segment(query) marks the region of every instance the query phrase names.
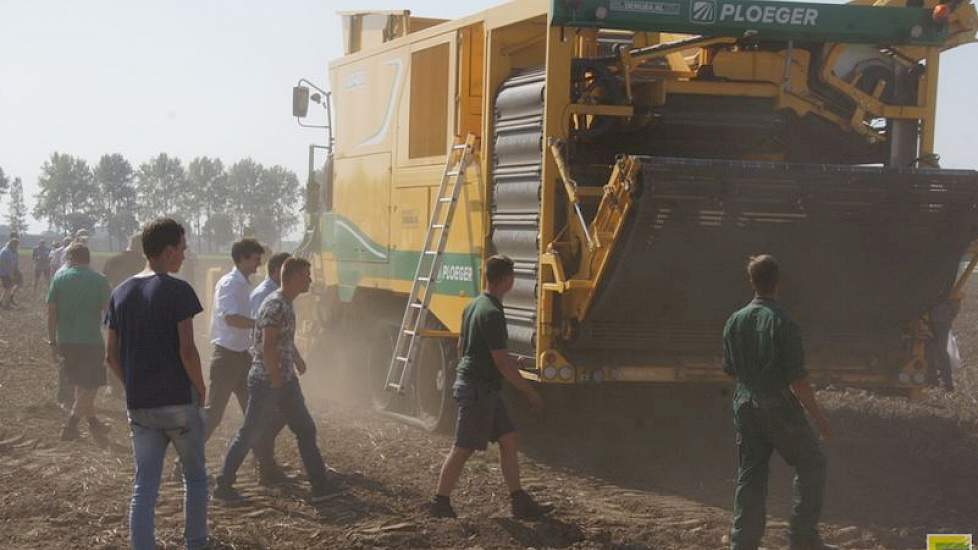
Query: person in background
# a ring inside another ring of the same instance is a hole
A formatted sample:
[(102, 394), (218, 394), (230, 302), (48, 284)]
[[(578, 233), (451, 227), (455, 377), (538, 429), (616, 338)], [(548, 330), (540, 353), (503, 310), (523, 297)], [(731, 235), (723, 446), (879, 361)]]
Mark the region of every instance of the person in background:
[[(282, 264), (292, 256), (286, 252), (281, 252), (270, 256), (267, 265), (267, 276), (265, 280), (253, 289), (250, 295), (250, 305), (251, 317), (257, 320), (261, 305), (268, 296), (280, 288)], [(261, 447), (274, 449), (276, 436), (286, 427), (286, 418), (276, 410), (274, 420), (270, 421), (269, 427), (258, 444)], [(254, 330), (251, 335), (254, 336)]]
[(19, 267), (19, 240), (12, 237), (0, 251), (0, 286), (2, 286), (2, 294), (0, 294), (0, 308), (8, 309), (16, 305), (15, 296), (16, 292), (22, 283), (22, 276)]
[(815, 398), (805, 366), (801, 330), (777, 301), (780, 278), (779, 264), (774, 257), (766, 254), (750, 258), (746, 272), (756, 295), (750, 303), (731, 315), (723, 330), (723, 370), (737, 380), (732, 404), (737, 437), (739, 463), (730, 550), (757, 550), (765, 531), (767, 488), (770, 458), (775, 450), (797, 471), (794, 482), (795, 498), (788, 531), (791, 550), (832, 550), (836, 548), (823, 542), (816, 530), (822, 508), (826, 474), (826, 457), (805, 415), (807, 409), (824, 440), (831, 437), (830, 426)]
[(95, 400), (98, 388), (106, 384), (104, 341), (101, 330), (101, 322), (109, 297), (110, 289), (104, 277), (90, 269), (90, 250), (84, 245), (74, 242), (66, 252), (67, 266), (58, 272), (50, 284), (47, 300), (48, 306), (48, 332), (50, 344), (63, 363), (63, 370), (68, 384), (74, 388), (74, 399), (67, 422), (62, 431), (61, 439), (65, 441), (77, 440), (80, 436), (78, 426), (81, 419), (87, 420), (90, 435), (102, 444), (107, 442), (105, 438), (109, 428), (95, 416)]
[[(59, 407), (66, 413), (70, 413), (74, 398), (72, 385), (67, 380), (62, 359), (59, 354), (55, 354), (55, 360), (58, 370), (58, 384), (56, 392), (56, 401)], [(61, 239), (52, 239), (52, 247), (49, 254), (49, 278), (53, 278), (59, 268), (66, 249), (66, 247)]]
[(72, 242), (78, 242), (84, 244), (88, 247), (88, 242), (90, 238), (90, 232), (85, 229), (78, 229), (75, 233), (74, 237)]
[(342, 492), (341, 486), (329, 476), (316, 439), (316, 426), (306, 406), (299, 382), (298, 376), (306, 372), (306, 364), (295, 346), (294, 339), (296, 325), (293, 304), (296, 297), (308, 291), (311, 281), (309, 261), (299, 258), (288, 258), (282, 266), (281, 288), (273, 292), (263, 301), (255, 324), (252, 350), (253, 361), (248, 378), (249, 400), (244, 422), (228, 448), (221, 473), (218, 477), (214, 497), (230, 502), (243, 498), (233, 487), (237, 472), (248, 451), (264, 438), (276, 421), (276, 410), (286, 418), (289, 428), (295, 435), (301, 458), (311, 485), (310, 501), (317, 504)]
[(49, 257), (49, 265), (50, 275), (53, 276), (56, 270), (54, 266), (59, 254), (61, 254), (63, 245), (61, 239), (52, 239), (52, 243), (50, 248)]
[(180, 459), (185, 489), (185, 523), (184, 536), (188, 550), (200, 550), (208, 547), (207, 513), (208, 483), (205, 459), (205, 421), (202, 406), (207, 395), (199, 354), (194, 341), (193, 318), (203, 309), (191, 286), (171, 276), (180, 269), (186, 248), (185, 229), (169, 217), (147, 223), (142, 232), (142, 247), (147, 260), (147, 269), (128, 279), (113, 291), (106, 316), (108, 331), (106, 354), (112, 371), (124, 382), (135, 466), (130, 515), (130, 545), (133, 550), (155, 550), (154, 516), (167, 446), (172, 443)]
[(514, 262), (506, 256), (491, 256), (485, 263), (486, 290), (467, 305), (463, 313), (458, 349), (460, 360), (453, 392), (458, 406), (455, 444), (442, 465), (435, 495), (427, 505), (428, 511), (432, 516), (454, 518), (456, 514), (450, 502), (450, 497), (461, 475), (465, 464), (475, 451), (485, 451), (490, 440), (499, 444), (501, 469), (510, 497), (512, 515), (518, 519), (536, 519), (551, 511), (551, 506), (538, 504), (521, 486), (518, 457), (518, 442), (516, 429), (508, 414), (501, 392), (503, 378), (525, 396), (534, 410), (542, 410), (543, 402), (539, 394), (519, 372), (519, 360), (514, 361), (507, 350), (508, 333), (502, 300), (514, 285)]
[[(247, 410), (248, 400), (248, 374), (253, 360), (249, 352), (252, 342), (252, 330), (255, 324), (250, 305), (250, 289), (249, 279), (261, 265), (264, 249), (256, 239), (245, 238), (232, 244), (231, 255), (235, 267), (219, 279), (215, 286), (211, 323), (211, 341), (213, 348), (210, 366), (210, 380), (211, 392), (206, 406), (207, 416), (206, 439), (209, 439), (220, 423), (231, 395), (234, 394), (243, 413)], [(287, 481), (287, 476), (275, 462), (274, 448), (266, 444), (256, 446), (254, 450), (259, 470), (259, 479), (262, 484), (271, 485)]]
[(252, 318), (256, 320), (261, 304), (265, 298), (280, 287), (281, 268), (283, 264), (291, 255), (286, 252), (281, 252), (270, 256), (267, 266), (267, 277), (257, 286), (251, 291), (249, 300)]
[(43, 278), (46, 289), (50, 284), (51, 275), (50, 268), (50, 250), (47, 246), (46, 241), (42, 239), (38, 243), (34, 248), (32, 252), (33, 276), (33, 293), (36, 294), (38, 289), (38, 282)]
[(65, 237), (61, 242), (61, 247), (52, 252), (54, 255), (51, 262), (52, 278), (64, 265), (66, 249), (72, 242), (72, 237)]
[(146, 261), (141, 251), (141, 233), (135, 233), (130, 237), (128, 248), (124, 251), (114, 255), (107, 260), (103, 267), (102, 272), (108, 280), (110, 285), (114, 289), (129, 278), (141, 272), (145, 267)]

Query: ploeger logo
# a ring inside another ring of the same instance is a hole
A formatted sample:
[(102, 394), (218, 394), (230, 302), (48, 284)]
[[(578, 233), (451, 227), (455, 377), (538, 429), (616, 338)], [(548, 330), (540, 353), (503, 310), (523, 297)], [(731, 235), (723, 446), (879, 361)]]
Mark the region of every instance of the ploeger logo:
[(717, 12), (717, 4), (715, 0), (696, 0), (691, 4), (690, 13), (690, 19), (692, 23), (711, 24), (716, 22)]
[[(819, 15), (818, 9), (805, 6), (799, 7), (769, 3), (762, 4), (724, 3), (719, 11), (719, 22), (726, 22), (761, 24), (773, 24), (799, 26), (816, 26)], [(695, 17), (695, 5), (709, 0), (694, 0), (691, 12), (691, 18)]]

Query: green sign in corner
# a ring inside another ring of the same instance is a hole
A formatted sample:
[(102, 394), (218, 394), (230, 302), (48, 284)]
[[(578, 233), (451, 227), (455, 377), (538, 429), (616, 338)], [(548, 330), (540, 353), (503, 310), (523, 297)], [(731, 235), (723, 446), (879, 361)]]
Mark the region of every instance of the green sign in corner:
[(681, 33), (705, 36), (753, 37), (760, 40), (792, 40), (800, 42), (823, 42), (862, 43), (878, 45), (942, 45), (947, 35), (947, 25), (933, 21), (931, 9), (907, 7), (878, 7), (857, 5), (733, 0), (552, 0), (551, 24), (557, 26), (594, 27), (640, 31)]

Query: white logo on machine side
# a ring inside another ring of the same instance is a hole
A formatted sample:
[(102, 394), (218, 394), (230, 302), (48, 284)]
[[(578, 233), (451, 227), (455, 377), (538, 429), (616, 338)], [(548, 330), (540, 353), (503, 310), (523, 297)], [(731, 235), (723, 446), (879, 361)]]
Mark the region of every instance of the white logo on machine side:
[(347, 76), (344, 81), (344, 89), (350, 90), (365, 86), (367, 82), (367, 75), (365, 71), (356, 71)]
[[(810, 7), (794, 7), (773, 5), (726, 3), (720, 7), (718, 21), (723, 22), (776, 24), (798, 26), (816, 26), (819, 14), (819, 9)], [(697, 7), (710, 1), (708, 0), (694, 0), (691, 6), (690, 17), (692, 21), (699, 23), (712, 23), (717, 21), (715, 7), (713, 11), (713, 20), (699, 19)], [(707, 16), (708, 8), (704, 7), (700, 10)]]
[(449, 265), (442, 265), (440, 277), (439, 277), (438, 281), (472, 282), (474, 277), (474, 271), (471, 266)]
[(611, 0), (610, 5), (610, 9), (614, 11), (658, 15), (679, 15), (681, 8), (680, 4), (676, 3), (638, 0)]
[(696, 0), (691, 3), (690, 12), (690, 21), (694, 23), (711, 24), (716, 22), (717, 12), (717, 4), (715, 0)]

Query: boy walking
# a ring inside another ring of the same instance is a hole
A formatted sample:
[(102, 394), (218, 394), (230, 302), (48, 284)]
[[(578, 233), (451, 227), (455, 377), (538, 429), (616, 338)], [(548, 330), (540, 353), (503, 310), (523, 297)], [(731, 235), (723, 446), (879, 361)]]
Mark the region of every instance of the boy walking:
[(543, 401), (539, 394), (519, 373), (519, 362), (513, 360), (506, 348), (508, 337), (502, 299), (512, 289), (514, 282), (514, 263), (509, 257), (497, 255), (489, 258), (485, 264), (486, 290), (464, 309), (458, 348), (461, 359), (457, 368), (457, 378), (453, 389), (458, 408), (455, 442), (441, 469), (436, 494), (428, 505), (428, 512), (435, 517), (457, 517), (450, 503), (450, 496), (461, 474), (465, 463), (474, 452), (486, 450), (488, 441), (499, 442), (502, 475), (510, 492), (512, 515), (519, 519), (535, 519), (550, 511), (550, 507), (537, 504), (521, 487), (518, 458), (517, 434), (501, 396), (502, 382), (504, 378), (526, 397), (535, 411), (543, 408)]
[(69, 417), (60, 437), (64, 441), (77, 440), (80, 436), (78, 428), (79, 421), (83, 418), (87, 420), (90, 435), (102, 444), (109, 428), (95, 417), (95, 399), (98, 388), (106, 384), (104, 344), (101, 328), (101, 319), (109, 298), (110, 290), (105, 278), (89, 268), (90, 250), (84, 245), (75, 242), (66, 251), (67, 267), (59, 272), (51, 282), (48, 294), (48, 332), (50, 345), (63, 362), (62, 366), (67, 383), (74, 388), (74, 398)]
[(188, 550), (207, 548), (207, 510), (208, 492), (204, 450), (205, 422), (202, 407), (206, 394), (199, 354), (194, 342), (193, 317), (203, 310), (190, 284), (169, 275), (180, 270), (186, 248), (185, 229), (173, 219), (163, 218), (147, 224), (142, 231), (142, 247), (148, 262), (147, 269), (125, 281), (113, 291), (106, 318), (109, 329), (106, 353), (112, 370), (124, 383), (133, 447), (135, 474), (130, 512), (130, 543), (133, 550), (155, 550), (154, 517), (166, 449), (172, 443), (180, 459), (185, 486), (185, 537)]
[(340, 490), (336, 483), (328, 480), (326, 467), (316, 440), (316, 426), (306, 406), (299, 382), (298, 376), (306, 372), (306, 364), (294, 345), (295, 321), (293, 302), (297, 296), (308, 291), (311, 281), (309, 261), (299, 258), (288, 258), (282, 267), (281, 288), (270, 294), (261, 305), (255, 324), (252, 350), (253, 361), (248, 378), (249, 399), (243, 424), (227, 450), (222, 471), (218, 478), (214, 496), (225, 501), (239, 500), (243, 497), (233, 488), (237, 472), (248, 451), (275, 429), (279, 414), (284, 416), (289, 428), (295, 435), (301, 458), (311, 484), (311, 502), (318, 503), (338, 494)]
[[(248, 375), (253, 360), (249, 353), (255, 321), (252, 315), (250, 299), (251, 289), (249, 280), (261, 264), (264, 249), (256, 239), (246, 238), (232, 244), (231, 254), (235, 267), (218, 281), (215, 287), (211, 327), (211, 335), (213, 347), (210, 369), (211, 393), (206, 405), (207, 419), (206, 439), (209, 439), (221, 422), (230, 397), (234, 394), (242, 411), (246, 411), (249, 398), (248, 387)], [(271, 485), (287, 481), (287, 477), (274, 460), (274, 440), (265, 440), (255, 447), (255, 455), (258, 465), (260, 484)]]

